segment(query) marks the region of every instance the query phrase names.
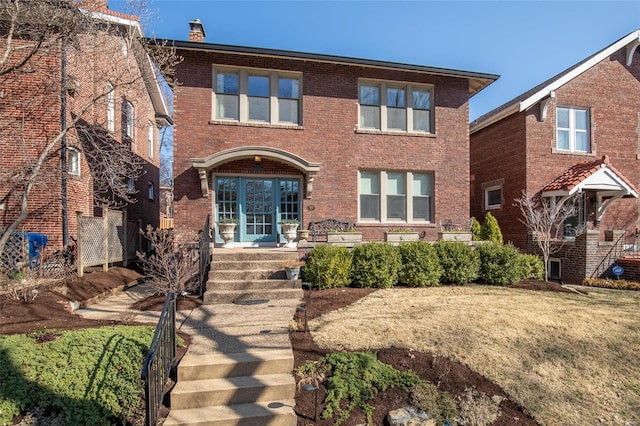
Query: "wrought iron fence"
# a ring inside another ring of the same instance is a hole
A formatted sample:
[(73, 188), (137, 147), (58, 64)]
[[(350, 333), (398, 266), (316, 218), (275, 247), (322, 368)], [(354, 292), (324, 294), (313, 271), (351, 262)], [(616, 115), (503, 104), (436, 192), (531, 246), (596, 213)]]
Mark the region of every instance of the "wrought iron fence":
[(166, 299), (148, 352), (145, 358), (141, 377), (144, 382), (145, 398), (145, 424), (148, 426), (156, 424), (158, 413), (166, 391), (166, 386), (176, 365), (176, 292), (169, 292)]
[(591, 275), (591, 278), (598, 278), (602, 276), (609, 270), (610, 270), (617, 260), (624, 255), (625, 251), (625, 234), (621, 234), (618, 238), (613, 244), (611, 248), (608, 253), (604, 256), (602, 260), (595, 269)]
[[(176, 293), (171, 290), (167, 295), (159, 321), (156, 327), (153, 339), (145, 359), (141, 377), (144, 382), (145, 398), (146, 425), (155, 425), (157, 420), (158, 412), (165, 394), (168, 381), (176, 365)], [(198, 243), (199, 269), (199, 297), (203, 294), (211, 262), (211, 256), (210, 243), (211, 239), (210, 228), (210, 216), (207, 216), (201, 237)]]

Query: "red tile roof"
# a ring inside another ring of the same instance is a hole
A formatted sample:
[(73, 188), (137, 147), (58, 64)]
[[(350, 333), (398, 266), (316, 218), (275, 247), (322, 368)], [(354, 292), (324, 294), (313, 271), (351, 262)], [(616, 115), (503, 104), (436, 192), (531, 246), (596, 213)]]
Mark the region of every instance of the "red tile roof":
[(638, 192), (634, 185), (623, 175), (610, 164), (609, 157), (606, 155), (601, 159), (589, 162), (575, 164), (556, 178), (542, 189), (542, 192), (563, 191), (570, 191), (590, 176), (597, 172), (600, 169), (605, 166), (613, 172), (630, 187), (633, 191)]
[(89, 10), (101, 13), (123, 19), (139, 22), (139, 16), (131, 15), (111, 10), (107, 8), (101, 7), (87, 7), (87, 5), (82, 5), (79, 7), (85, 7)]

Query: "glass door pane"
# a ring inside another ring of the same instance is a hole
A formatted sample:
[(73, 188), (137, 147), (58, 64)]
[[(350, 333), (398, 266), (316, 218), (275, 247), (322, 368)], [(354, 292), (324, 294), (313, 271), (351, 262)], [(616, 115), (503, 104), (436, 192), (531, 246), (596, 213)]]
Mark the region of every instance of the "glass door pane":
[(274, 181), (270, 179), (244, 179), (245, 201), (243, 204), (244, 208), (244, 219), (243, 240), (250, 241), (263, 241), (268, 242), (275, 241), (274, 224), (274, 203), (273, 199)]

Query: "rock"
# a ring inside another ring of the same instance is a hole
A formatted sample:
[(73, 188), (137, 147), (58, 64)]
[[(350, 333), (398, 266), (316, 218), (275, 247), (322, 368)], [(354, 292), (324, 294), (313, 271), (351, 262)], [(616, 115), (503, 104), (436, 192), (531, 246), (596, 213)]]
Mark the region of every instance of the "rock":
[(81, 304), (77, 301), (69, 301), (68, 304), (68, 310), (71, 312), (73, 312), (79, 309), (80, 305)]
[(395, 410), (388, 412), (387, 419), (390, 426), (436, 426), (436, 421), (429, 413), (413, 407), (405, 407), (400, 409)]

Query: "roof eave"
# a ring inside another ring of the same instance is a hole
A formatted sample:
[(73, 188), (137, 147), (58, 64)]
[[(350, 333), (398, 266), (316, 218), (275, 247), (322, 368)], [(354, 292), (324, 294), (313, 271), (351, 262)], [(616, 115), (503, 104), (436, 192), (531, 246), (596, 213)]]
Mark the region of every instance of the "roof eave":
[[(470, 132), (473, 133), (491, 125), (513, 113), (520, 112), (528, 109), (551, 94), (551, 93), (597, 64), (617, 51), (631, 45), (633, 49), (627, 49), (626, 56), (633, 52), (640, 44), (640, 30), (636, 30), (593, 55), (592, 57), (571, 71), (561, 73), (559, 77), (530, 96), (523, 100), (515, 103), (507, 108), (500, 110), (501, 106), (494, 109), (498, 112), (494, 114), (489, 113), (480, 120), (476, 120), (471, 123)], [(629, 61), (626, 57), (627, 66), (629, 66)], [(502, 106), (510, 103), (508, 102)]]
[(279, 58), (347, 65), (354, 66), (364, 66), (374, 68), (408, 71), (434, 75), (439, 75), (458, 78), (464, 78), (469, 80), (469, 97), (474, 95), (498, 79), (500, 75), (426, 66), (368, 59), (322, 54), (274, 49), (240, 46), (173, 40), (159, 40), (154, 43), (182, 50), (200, 51)]

